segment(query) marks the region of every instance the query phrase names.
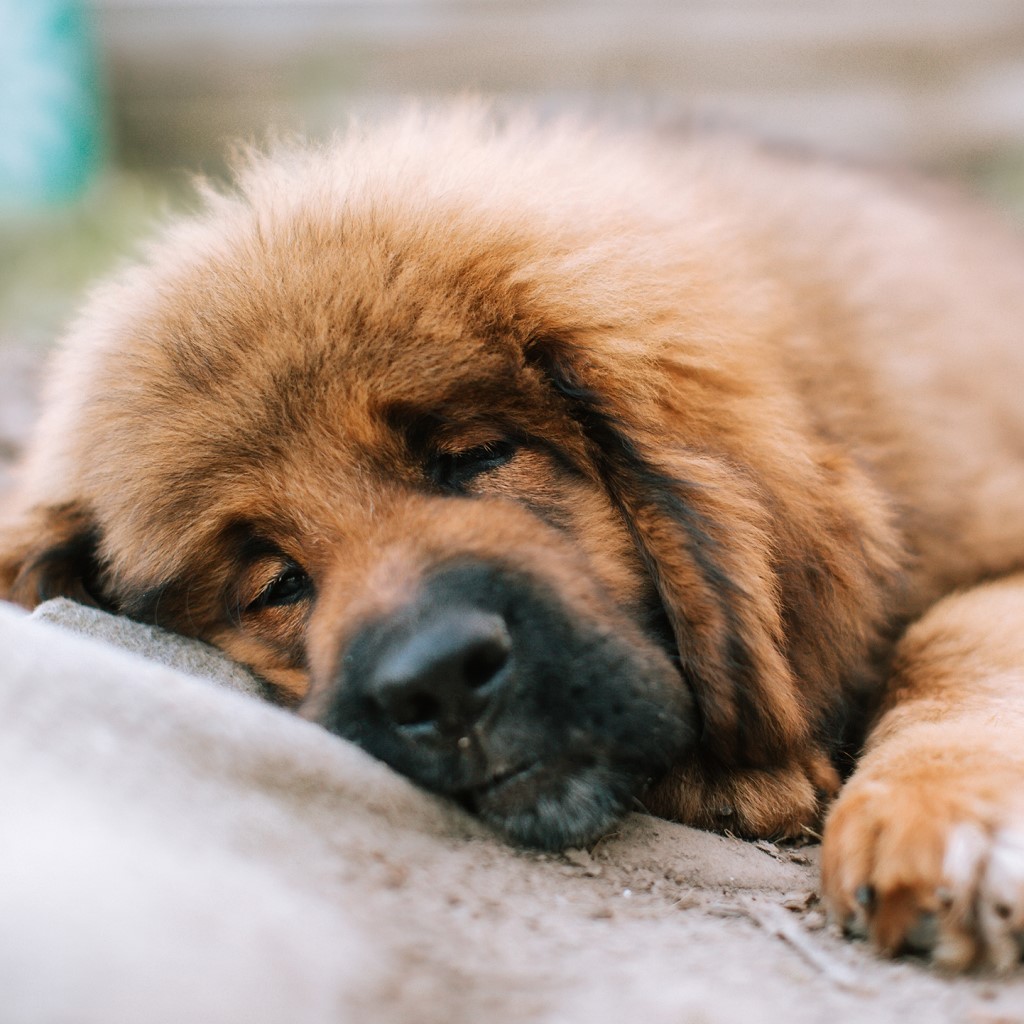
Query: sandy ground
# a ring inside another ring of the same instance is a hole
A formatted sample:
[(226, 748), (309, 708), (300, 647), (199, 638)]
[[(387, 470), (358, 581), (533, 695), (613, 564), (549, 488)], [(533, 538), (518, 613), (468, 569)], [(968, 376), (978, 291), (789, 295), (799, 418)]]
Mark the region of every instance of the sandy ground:
[[(340, 907), (391, 979), (370, 995), (364, 1020), (475, 1022), (534, 1021), (754, 1022), (764, 1020), (827, 1022), (1002, 1024), (1024, 1020), (1024, 968), (1010, 979), (944, 978), (918, 962), (881, 962), (866, 946), (846, 941), (828, 924), (818, 904), (817, 848), (785, 849), (766, 843), (750, 844), (634, 814), (592, 848), (554, 856), (515, 850), (461, 820), (458, 811), (445, 807), (441, 812), (444, 826), (428, 834), (412, 828), (392, 836), (393, 822), (364, 820), (339, 849), (337, 887), (323, 894), (325, 908)], [(9, 482), (8, 466), (22, 444), (33, 415), (41, 360), (37, 347), (0, 346), (0, 488)], [(395, 777), (384, 786), (406, 786)]]
[(426, 794), (360, 751), (289, 713), (169, 671), (175, 663), (215, 679), (239, 672), (237, 666), (208, 667), (220, 655), (201, 645), (61, 601), (44, 606), (42, 623), (0, 610), (0, 798), (5, 808), (5, 841), (0, 850), (0, 981), (5, 1023), (172, 1024), (195, 1019), (223, 1024), (622, 1024), (750, 1024), (782, 1020), (796, 1024), (1002, 1024), (1024, 1020), (1024, 977), (945, 979), (917, 963), (885, 963), (828, 927), (816, 900), (817, 850), (741, 842), (634, 813), (590, 847), (552, 855), (513, 848), (449, 803)]

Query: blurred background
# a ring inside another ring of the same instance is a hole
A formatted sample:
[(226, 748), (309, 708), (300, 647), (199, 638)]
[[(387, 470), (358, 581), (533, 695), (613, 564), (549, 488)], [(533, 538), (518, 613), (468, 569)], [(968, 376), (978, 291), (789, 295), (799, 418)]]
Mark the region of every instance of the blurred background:
[(87, 284), (126, 256), (154, 218), (184, 202), (190, 173), (221, 174), (231, 138), (259, 139), (272, 129), (327, 135), (353, 112), (383, 111), (409, 97), (481, 92), (555, 108), (576, 107), (662, 128), (696, 119), (730, 124), (868, 160), (908, 165), (968, 183), (1018, 219), (1024, 219), (1024, 1), (1014, 0), (0, 0), (0, 485), (32, 417), (41, 358)]

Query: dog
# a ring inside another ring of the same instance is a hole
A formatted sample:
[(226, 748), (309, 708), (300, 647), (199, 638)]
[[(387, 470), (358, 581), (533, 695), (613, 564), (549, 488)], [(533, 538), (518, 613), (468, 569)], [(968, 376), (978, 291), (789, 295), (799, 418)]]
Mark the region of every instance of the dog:
[(201, 212), (170, 223), (137, 261), (97, 289), (66, 336), (0, 540), (0, 594), (28, 606), (61, 594), (206, 640), (255, 670), (287, 704), (527, 845), (551, 849), (592, 842), (630, 807), (742, 837), (795, 838), (824, 826), (823, 889), (833, 918), (886, 953), (917, 952), (950, 969), (1014, 967), (1024, 931), (1024, 245), (982, 213), (940, 188), (721, 135), (661, 140), (456, 106), (355, 129), (335, 143), (247, 156), (231, 189), (204, 186)]

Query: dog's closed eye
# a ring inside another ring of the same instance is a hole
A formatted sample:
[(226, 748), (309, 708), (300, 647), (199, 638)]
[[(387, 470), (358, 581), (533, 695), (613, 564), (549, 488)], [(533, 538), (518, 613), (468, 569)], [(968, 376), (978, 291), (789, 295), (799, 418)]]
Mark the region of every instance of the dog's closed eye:
[(296, 563), (289, 562), (272, 578), (246, 607), (246, 611), (253, 612), (260, 611), (267, 608), (293, 605), (311, 596), (313, 591), (313, 583), (307, 573)]
[(490, 442), (457, 452), (440, 452), (432, 460), (429, 471), (432, 482), (444, 490), (458, 493), (464, 492), (471, 481), (508, 463), (515, 456), (519, 445), (509, 438)]

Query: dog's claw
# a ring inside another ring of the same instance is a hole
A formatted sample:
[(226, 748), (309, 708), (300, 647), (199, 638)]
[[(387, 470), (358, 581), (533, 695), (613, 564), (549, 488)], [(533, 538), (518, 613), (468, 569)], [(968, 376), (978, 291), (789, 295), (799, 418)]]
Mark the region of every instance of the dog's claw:
[(938, 941), (939, 933), (939, 921), (938, 914), (933, 911), (922, 911), (906, 934), (904, 941), (905, 948), (910, 953), (927, 955), (932, 953)]
[(854, 898), (859, 907), (870, 913), (876, 899), (876, 893), (873, 886), (866, 884), (859, 885), (854, 894)]

